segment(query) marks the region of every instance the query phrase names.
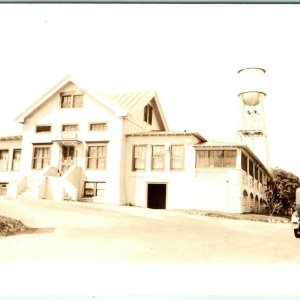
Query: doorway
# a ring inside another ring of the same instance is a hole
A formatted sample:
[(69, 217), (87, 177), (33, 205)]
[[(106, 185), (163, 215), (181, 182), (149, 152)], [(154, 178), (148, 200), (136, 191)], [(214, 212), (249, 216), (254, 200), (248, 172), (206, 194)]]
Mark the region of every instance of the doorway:
[(74, 164), (75, 148), (74, 146), (64, 146), (66, 145), (62, 146), (62, 151), (61, 168), (61, 172), (62, 174), (66, 172), (69, 168), (71, 166)]
[(148, 184), (147, 201), (147, 206), (148, 208), (157, 209), (166, 209), (166, 184)]

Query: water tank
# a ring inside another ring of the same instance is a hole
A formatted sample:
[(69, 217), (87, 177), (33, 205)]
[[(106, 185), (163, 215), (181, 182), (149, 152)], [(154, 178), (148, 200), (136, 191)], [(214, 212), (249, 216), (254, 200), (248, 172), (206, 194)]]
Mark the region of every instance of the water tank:
[(245, 105), (252, 106), (258, 105), (262, 99), (266, 94), (264, 90), (263, 82), (263, 78), (265, 73), (265, 70), (261, 68), (251, 67), (249, 68), (245, 68), (238, 71), (239, 77), (239, 88), (238, 95)]

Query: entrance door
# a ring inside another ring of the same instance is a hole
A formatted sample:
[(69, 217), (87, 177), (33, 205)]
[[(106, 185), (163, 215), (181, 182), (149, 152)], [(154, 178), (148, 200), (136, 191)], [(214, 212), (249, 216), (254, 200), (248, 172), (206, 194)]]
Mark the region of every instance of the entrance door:
[(74, 164), (74, 158), (75, 150), (74, 146), (62, 146), (62, 155), (61, 168), (61, 172), (62, 174), (68, 170), (68, 168)]
[(157, 209), (166, 209), (166, 184), (148, 184), (147, 206), (148, 208)]

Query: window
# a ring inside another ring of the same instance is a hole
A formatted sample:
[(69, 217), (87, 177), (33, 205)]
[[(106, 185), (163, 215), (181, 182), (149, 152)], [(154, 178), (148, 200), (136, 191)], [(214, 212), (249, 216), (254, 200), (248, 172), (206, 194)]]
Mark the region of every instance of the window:
[(5, 182), (0, 182), (0, 196), (5, 196), (7, 193), (7, 187), (8, 183), (7, 182), (3, 183)]
[(254, 166), (253, 162), (249, 159), (249, 176), (250, 174), (253, 178), (254, 173), (253, 170), (253, 166)]
[(87, 161), (87, 169), (100, 170), (105, 170), (106, 164), (106, 145), (102, 145), (92, 145), (88, 146)]
[(91, 123), (89, 126), (89, 130), (92, 131), (103, 131), (107, 130), (107, 123), (105, 122), (101, 122), (99, 123)]
[(247, 164), (248, 166), (248, 161), (247, 157), (243, 152), (241, 155), (241, 166), (242, 170), (244, 170), (247, 174), (248, 172), (248, 168)]
[(44, 168), (49, 165), (50, 157), (50, 147), (48, 146), (35, 146), (33, 150), (33, 169), (38, 170), (40, 170)]
[(51, 132), (51, 125), (37, 125), (36, 128), (36, 133), (40, 133)]
[(135, 145), (133, 148), (133, 171), (142, 170), (146, 170), (146, 154), (147, 150), (146, 145)]
[(263, 183), (263, 174), (261, 170), (259, 172), (259, 182), (262, 183)]
[(199, 150), (197, 151), (196, 152), (196, 168), (204, 167), (208, 167), (210, 166), (209, 161), (209, 151), (207, 150)]
[(73, 107), (75, 108), (82, 107), (83, 105), (83, 99), (82, 95), (74, 95), (73, 98)]
[(196, 153), (196, 168), (218, 167), (221, 168), (225, 167), (232, 168), (236, 167), (236, 150), (198, 150)]
[(83, 105), (83, 95), (79, 95), (65, 94), (66, 95), (61, 95), (61, 108), (75, 108), (82, 107)]
[(152, 170), (163, 170), (164, 168), (164, 167), (165, 147), (161, 145), (153, 145), (152, 148)]
[(221, 150), (211, 150), (210, 153), (210, 167), (223, 167), (223, 151)]
[(236, 166), (236, 150), (224, 150), (224, 155), (223, 166), (226, 167), (235, 168)]
[(8, 155), (9, 151), (7, 150), (0, 150), (0, 171), (7, 171), (8, 169)]
[(95, 197), (93, 196), (100, 197), (104, 197), (105, 187), (106, 182), (97, 182), (85, 181), (84, 186), (84, 197)]
[(171, 148), (171, 160), (170, 164), (171, 170), (179, 170), (183, 169), (184, 165), (184, 146), (182, 145), (172, 145)]
[(147, 104), (144, 108), (144, 121), (151, 125), (152, 125), (152, 119), (153, 109), (151, 105), (149, 104)]
[(13, 152), (12, 169), (12, 171), (19, 171), (20, 169), (20, 162), (21, 150), (19, 149), (14, 149)]
[(67, 125), (62, 125), (62, 130), (63, 132), (68, 131), (74, 131), (72, 132), (76, 131), (74, 132), (78, 131), (78, 124), (69, 124)]
[(257, 166), (255, 166), (255, 179), (258, 180), (258, 171), (259, 171)]

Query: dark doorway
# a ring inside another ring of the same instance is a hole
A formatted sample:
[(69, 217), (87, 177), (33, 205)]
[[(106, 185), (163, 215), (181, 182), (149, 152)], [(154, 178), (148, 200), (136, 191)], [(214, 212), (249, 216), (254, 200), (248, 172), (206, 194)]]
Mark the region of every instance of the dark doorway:
[(148, 184), (148, 193), (147, 197), (148, 201), (147, 206), (148, 208), (157, 209), (166, 209), (166, 184)]
[(74, 146), (62, 146), (62, 150), (61, 167), (61, 172), (62, 174), (68, 170), (68, 168), (74, 164), (75, 148)]

